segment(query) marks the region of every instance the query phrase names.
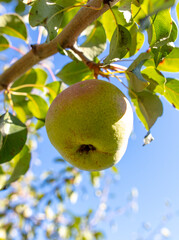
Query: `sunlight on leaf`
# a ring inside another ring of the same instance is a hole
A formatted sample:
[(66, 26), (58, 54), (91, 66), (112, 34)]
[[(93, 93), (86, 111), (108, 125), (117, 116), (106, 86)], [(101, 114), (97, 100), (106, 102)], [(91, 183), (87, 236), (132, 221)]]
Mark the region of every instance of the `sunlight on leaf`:
[(23, 40), (27, 40), (27, 32), (26, 25), (24, 23), (22, 19), (19, 15), (15, 14), (5, 14), (1, 16), (0, 17), (0, 33), (3, 33), (13, 37), (19, 38)]

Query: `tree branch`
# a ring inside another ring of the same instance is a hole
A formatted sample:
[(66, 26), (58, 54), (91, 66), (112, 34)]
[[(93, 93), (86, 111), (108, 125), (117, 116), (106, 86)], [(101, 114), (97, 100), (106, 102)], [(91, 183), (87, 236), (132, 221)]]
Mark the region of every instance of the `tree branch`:
[[(87, 3), (86, 7), (82, 7), (75, 16), (57, 37), (48, 43), (37, 45), (32, 45), (32, 49), (30, 51), (17, 61), (0, 75), (0, 91), (7, 88), (9, 84), (17, 79), (27, 71), (42, 60), (51, 56), (57, 53), (59, 44), (63, 48), (69, 48), (73, 46), (76, 41), (78, 37), (85, 29), (89, 25), (100, 16), (109, 9), (108, 3), (103, 4), (103, 0), (91, 0)], [(110, 6), (115, 5), (119, 0), (110, 0)]]

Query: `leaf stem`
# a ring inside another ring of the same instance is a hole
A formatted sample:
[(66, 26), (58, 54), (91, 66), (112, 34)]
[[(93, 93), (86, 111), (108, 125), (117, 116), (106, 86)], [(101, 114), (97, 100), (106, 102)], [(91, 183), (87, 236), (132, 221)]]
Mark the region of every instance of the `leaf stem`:
[(114, 12), (111, 7), (110, 2), (108, 3), (109, 7), (109, 8), (112, 14), (116, 24), (117, 27), (118, 25), (117, 18), (116, 17), (114, 13)]
[(19, 95), (28, 96), (24, 94), (28, 94), (24, 92), (16, 92), (17, 90), (25, 88), (32, 88), (30, 87), (39, 88), (44, 88), (48, 90), (50, 93), (50, 91), (54, 93), (52, 94), (56, 94), (56, 92), (52, 89), (49, 87), (45, 86), (41, 84), (23, 84), (25, 85), (16, 86), (18, 87), (10, 88), (9, 91), (14, 95)]
[(25, 85), (21, 85), (13, 88), (10, 88), (10, 91), (13, 91), (11, 92), (16, 91), (20, 89), (32, 87), (42, 88), (46, 87), (44, 85), (40, 84), (23, 84)]
[(4, 93), (7, 95), (7, 96), (9, 100), (9, 104), (13, 112), (13, 115), (15, 115), (14, 109), (14, 105), (12, 100), (11, 93), (8, 88), (7, 91), (6, 89)]

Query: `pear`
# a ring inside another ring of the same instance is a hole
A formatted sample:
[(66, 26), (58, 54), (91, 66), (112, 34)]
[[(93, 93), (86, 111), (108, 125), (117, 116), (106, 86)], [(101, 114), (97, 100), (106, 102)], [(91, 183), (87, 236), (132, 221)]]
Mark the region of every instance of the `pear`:
[(99, 171), (110, 167), (117, 163), (121, 159), (125, 152), (127, 147), (129, 137), (133, 128), (133, 112), (130, 103), (122, 92), (114, 85), (106, 81), (95, 79), (79, 82), (71, 86), (64, 90), (55, 98), (50, 107), (47, 114), (45, 123), (48, 136), (52, 144), (59, 152), (64, 159), (74, 166), (80, 169), (90, 171)]

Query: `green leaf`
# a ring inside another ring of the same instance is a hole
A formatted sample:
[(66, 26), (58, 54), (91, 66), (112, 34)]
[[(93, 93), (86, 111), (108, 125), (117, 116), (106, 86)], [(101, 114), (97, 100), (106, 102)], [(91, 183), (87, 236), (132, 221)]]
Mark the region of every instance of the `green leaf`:
[(106, 36), (105, 31), (102, 24), (98, 21), (96, 21), (91, 30), (90, 26), (89, 25), (90, 31), (88, 32), (87, 30), (89, 29), (86, 29), (86, 41), (81, 45), (79, 49), (81, 50), (88, 59), (92, 61), (93, 60), (98, 56), (105, 50), (106, 46)]
[(0, 175), (3, 175), (4, 173), (4, 171), (2, 167), (0, 165)]
[[(168, 9), (167, 9), (159, 12), (152, 17), (152, 23), (148, 31), (148, 41), (151, 47), (152, 46), (162, 46), (170, 36), (170, 35), (172, 28), (172, 21), (170, 13)], [(165, 22), (164, 20), (165, 18)]]
[(3, 136), (0, 130), (0, 150), (2, 148), (3, 142)]
[(175, 47), (170, 53), (171, 54), (169, 54), (164, 58), (162, 60), (159, 64), (157, 68), (158, 70), (170, 72), (179, 72), (179, 48)]
[(130, 49), (131, 43), (131, 36), (129, 31), (124, 27), (122, 25), (118, 25), (112, 37), (110, 44), (110, 50), (109, 54), (105, 60), (104, 59), (104, 63), (109, 63), (115, 59), (122, 59), (127, 53)]
[(179, 80), (177, 79), (169, 78), (168, 77), (165, 85), (165, 89), (164, 96), (175, 108), (179, 109)]
[(141, 32), (139, 30), (136, 23), (134, 23), (129, 29), (129, 31), (131, 35), (132, 40), (131, 43), (129, 51), (125, 57), (126, 58), (130, 57), (137, 53), (143, 45), (144, 41), (144, 34)]
[[(24, 145), (26, 141), (27, 135), (27, 129), (25, 125), (18, 119), (10, 113), (6, 112), (8, 113), (6, 113), (0, 117), (0, 127), (1, 139), (0, 158), (0, 163), (8, 162), (9, 161), (20, 152)], [(3, 137), (3, 141), (2, 139)]]
[(163, 95), (165, 90), (165, 87), (166, 79), (161, 72), (156, 69), (157, 68), (152, 67), (148, 67), (146, 68), (141, 72), (144, 78), (149, 82), (150, 82), (150, 85), (146, 88), (152, 92), (159, 93)]
[(137, 115), (140, 120), (144, 125), (147, 130), (148, 130), (153, 126), (157, 119), (157, 118), (161, 116), (163, 112), (163, 107), (161, 102), (158, 96), (153, 94), (153, 93), (143, 90), (145, 91), (136, 94), (136, 96), (132, 95), (131, 94), (131, 99), (134, 105), (136, 112)]
[(18, 0), (18, 3), (16, 7), (15, 8), (15, 12), (17, 13), (21, 13), (25, 11), (25, 9), (26, 5), (22, 2), (24, 1)]
[(30, 116), (29, 117), (29, 112), (27, 112), (27, 101), (23, 101), (23, 103), (18, 104), (18, 103), (13, 105), (13, 109), (15, 112), (17, 117), (21, 122), (25, 123), (26, 121)]
[[(37, 68), (33, 69), (33, 68), (27, 72), (13, 83), (11, 87), (12, 89), (18, 87), (20, 87), (20, 89), (14, 90), (17, 92), (30, 93), (35, 86), (29, 87), (25, 87), (30, 84), (42, 85), (43, 86), (45, 84), (47, 77), (48, 76), (46, 72), (40, 68)], [(21, 101), (21, 103), (25, 101), (25, 96), (18, 96), (12, 95), (12, 99), (14, 104), (19, 104)], [(41, 86), (39, 89), (43, 91), (44, 90)], [(38, 87), (39, 86), (35, 87), (38, 88)]]
[(152, 15), (157, 12), (162, 10), (167, 9), (174, 5), (175, 4), (175, 0), (147, 0), (147, 1), (145, 0), (144, 2), (148, 2), (148, 14)]
[(51, 103), (54, 99), (60, 92), (61, 82), (57, 81), (53, 82), (52, 82), (45, 85), (48, 90), (48, 93), (46, 94), (49, 98), (50, 102)]
[(143, 91), (149, 84), (146, 80), (142, 75), (141, 73), (141, 69), (146, 60), (150, 59), (150, 57), (151, 57), (149, 53), (142, 53), (137, 57), (129, 67), (126, 72), (127, 77), (129, 81), (129, 87), (134, 90), (134, 91), (139, 92)]
[(28, 94), (27, 96), (30, 101), (28, 101), (27, 105), (30, 112), (32, 112), (33, 116), (37, 118), (37, 119), (44, 120), (46, 116), (46, 114), (48, 110), (48, 105), (46, 101), (41, 97), (37, 95), (33, 94)]
[(127, 22), (124, 16), (124, 12), (119, 11), (118, 7), (116, 6), (115, 5), (112, 9), (113, 12), (115, 16), (115, 18), (114, 17), (111, 11), (107, 11), (102, 15), (100, 20), (106, 32), (107, 39), (110, 41), (111, 41), (112, 36), (116, 28), (116, 23), (115, 19), (116, 18), (118, 24), (123, 26), (127, 26), (131, 23), (129, 22)]
[(65, 83), (69, 85), (71, 85), (77, 82), (79, 82), (86, 79), (94, 78), (92, 73), (86, 65), (82, 62), (75, 62), (73, 61), (64, 66), (61, 71), (57, 73), (57, 77), (58, 77)]
[(76, 3), (80, 3), (76, 0), (58, 0), (54, 1), (57, 2), (55, 3), (65, 8), (70, 7), (68, 6), (72, 6)]
[(151, 48), (152, 54), (153, 52), (155, 65), (157, 67), (160, 62), (173, 50), (173, 49), (175, 47), (170, 44), (166, 44), (166, 45), (159, 47), (157, 47)]
[(178, 28), (175, 22), (173, 20), (172, 23), (172, 29), (170, 35), (168, 40), (167, 38), (168, 42), (175, 42), (176, 38), (177, 40), (178, 32)]
[(143, 31), (146, 29), (148, 29), (151, 25), (151, 18), (148, 16), (146, 16), (146, 17), (139, 20), (140, 24), (140, 30)]
[(1, 16), (0, 17), (0, 33), (3, 33), (13, 37), (19, 38), (25, 40), (27, 40), (27, 31), (26, 26), (22, 19), (19, 15), (15, 14), (5, 14)]
[(48, 33), (49, 37), (48, 35), (49, 40), (51, 40), (57, 36), (58, 30), (59, 29), (62, 22), (63, 16), (63, 7), (54, 3), (54, 1), (48, 0), (37, 0), (33, 5), (29, 14), (29, 22), (32, 27), (39, 26), (43, 26), (47, 29)]
[[(46, 72), (43, 69), (39, 68), (33, 68), (31, 69), (18, 79), (12, 84), (11, 88), (12, 88), (25, 85), (28, 84), (40, 84), (44, 85), (46, 81), (48, 76)], [(29, 88), (23, 87), (25, 88), (22, 88), (24, 93), (25, 92), (30, 92), (32, 89), (31, 87), (29, 91)]]
[(138, 0), (135, 0), (131, 3), (133, 3), (131, 6), (132, 14), (133, 18), (137, 24), (140, 24), (142, 20), (143, 19), (147, 19), (148, 16), (151, 16), (157, 13), (162, 10), (170, 8), (175, 2), (175, 0), (148, 0), (140, 1), (140, 4)]
[(101, 20), (100, 20), (103, 25), (104, 28), (106, 32), (107, 39), (110, 41), (113, 34), (116, 26), (115, 24), (115, 20), (110, 11), (106, 11), (101, 17)]
[(9, 179), (5, 182), (3, 187), (1, 188), (7, 188), (7, 186), (13, 182), (17, 181), (20, 177), (26, 173), (29, 168), (31, 158), (31, 154), (29, 149), (27, 145), (25, 145), (20, 153), (15, 156), (12, 161), (12, 164), (13, 170)]
[(9, 42), (4, 36), (0, 34), (0, 51), (1, 51), (5, 50), (9, 48)]
[(76, 8), (69, 9), (68, 12), (67, 10), (63, 16), (62, 22), (59, 30), (58, 33), (62, 31), (65, 26), (69, 23), (76, 14), (78, 12), (79, 8), (75, 7)]
[(131, 9), (131, 4), (132, 0), (120, 0), (118, 3), (118, 8), (121, 10), (128, 11), (126, 10), (130, 11)]
[(179, 22), (179, 2), (176, 7), (177, 17)]

